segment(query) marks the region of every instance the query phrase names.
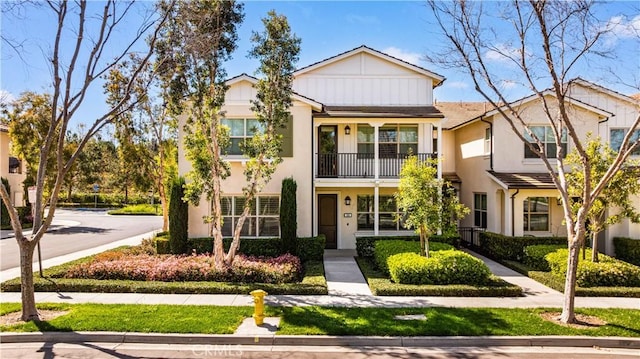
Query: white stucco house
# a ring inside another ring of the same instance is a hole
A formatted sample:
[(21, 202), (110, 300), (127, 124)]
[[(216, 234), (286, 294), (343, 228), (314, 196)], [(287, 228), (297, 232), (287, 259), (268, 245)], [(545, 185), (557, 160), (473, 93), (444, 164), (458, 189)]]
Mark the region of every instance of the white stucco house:
[[(461, 226), (474, 226), (509, 235), (562, 235), (561, 213), (557, 204), (557, 193), (539, 159), (530, 157), (523, 145), (495, 110), (482, 103), (434, 103), (433, 91), (445, 80), (443, 76), (365, 46), (361, 46), (297, 70), (294, 74), (294, 90), (291, 122), (283, 132), (283, 160), (270, 182), (258, 197), (255, 210), (241, 234), (247, 237), (279, 237), (279, 199), (282, 179), (292, 177), (297, 181), (298, 236), (305, 237), (320, 234), (327, 236), (326, 248), (355, 249), (356, 236), (408, 234), (394, 219), (397, 209), (394, 197), (399, 181), (398, 175), (408, 152), (423, 158), (439, 157), (438, 176), (450, 180), (458, 188), (461, 199), (473, 212), (462, 221)], [(243, 165), (247, 160), (238, 149), (240, 141), (251, 136), (254, 125), (250, 101), (255, 98), (254, 78), (244, 74), (230, 79), (224, 107), (225, 123), (230, 127), (232, 144), (225, 159), (231, 162), (231, 176), (223, 182), (224, 235), (228, 236), (242, 207)], [(572, 112), (579, 118), (581, 135), (590, 132), (614, 140), (638, 112), (638, 101), (579, 79), (572, 95)], [(210, 212), (210, 205), (203, 199), (198, 206), (189, 206), (189, 237), (207, 236), (208, 228), (201, 218)], [(640, 237), (640, 228), (637, 224), (623, 223), (609, 230), (605, 237), (621, 236)], [(534, 123), (542, 118), (535, 97), (520, 100), (519, 106)], [(182, 176), (191, 168), (180, 145), (179, 156), (179, 172)], [(541, 121), (539, 130), (544, 131), (545, 124)], [(184, 134), (180, 125), (180, 144)]]

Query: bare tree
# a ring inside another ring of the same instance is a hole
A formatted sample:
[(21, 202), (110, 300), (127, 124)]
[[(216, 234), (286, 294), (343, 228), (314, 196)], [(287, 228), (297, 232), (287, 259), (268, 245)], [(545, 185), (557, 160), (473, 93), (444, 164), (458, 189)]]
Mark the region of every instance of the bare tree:
[[(477, 91), (489, 102), (509, 124), (513, 131), (543, 162), (561, 196), (568, 239), (569, 254), (561, 321), (566, 323), (575, 322), (574, 304), (576, 279), (579, 250), (585, 238), (587, 216), (594, 202), (623, 165), (634, 149), (640, 146), (640, 141), (631, 141), (631, 137), (640, 122), (639, 116), (632, 125), (614, 159), (600, 179), (592, 180), (591, 162), (582, 139), (578, 136), (575, 119), (570, 112), (570, 99), (571, 77), (576, 76), (577, 68), (594, 60), (602, 61), (611, 58), (604, 43), (608, 28), (594, 16), (592, 1), (516, 1), (498, 4), (467, 1), (441, 2), (430, 0), (427, 5), (433, 12), (439, 29), (448, 41), (442, 51), (427, 57), (433, 63), (462, 70), (469, 74)], [(519, 80), (521, 85), (529, 89), (537, 99), (552, 130), (556, 146), (556, 153), (547, 153), (541, 139), (533, 133), (518, 106), (519, 102), (510, 103), (505, 85)], [(579, 207), (573, 213), (566, 175), (562, 139), (565, 131), (572, 142), (582, 167), (582, 189)], [(500, 58), (504, 62), (499, 66), (492, 65), (490, 58)], [(501, 77), (505, 69), (511, 69), (506, 77)], [(488, 12), (483, 6), (491, 6)]]
[[(87, 97), (88, 92), (100, 84), (99, 79), (107, 74), (109, 70), (122, 61), (148, 36), (147, 46), (144, 52), (142, 66), (150, 59), (160, 27), (166, 20), (165, 12), (160, 17), (154, 12), (149, 12), (139, 28), (133, 30), (129, 41), (123, 43), (121, 38), (116, 40), (116, 32), (125, 31), (129, 17), (139, 9), (131, 2), (106, 1), (97, 5), (81, 0), (76, 2), (60, 1), (47, 1), (45, 8), (51, 11), (57, 24), (56, 31), (52, 35), (51, 51), (49, 59), (52, 73), (51, 92), (51, 108), (48, 121), (48, 128), (43, 135), (36, 178), (36, 197), (34, 214), (33, 233), (25, 238), (17, 213), (4, 186), (0, 186), (0, 194), (9, 211), (16, 240), (20, 249), (22, 320), (28, 321), (40, 318), (35, 304), (32, 264), (34, 249), (51, 224), (55, 213), (59, 193), (64, 183), (64, 179), (88, 141), (106, 125), (117, 119), (119, 114), (128, 108), (121, 103), (115, 104), (94, 119), (82, 136), (75, 150), (67, 160), (63, 156), (68, 126)], [(55, 153), (56, 171), (50, 194), (45, 202), (43, 195), (50, 153)], [(133, 71), (124, 91), (131, 91), (135, 81), (142, 68)], [(121, 49), (115, 57), (106, 59), (115, 47)], [(93, 14), (90, 9), (98, 9)]]

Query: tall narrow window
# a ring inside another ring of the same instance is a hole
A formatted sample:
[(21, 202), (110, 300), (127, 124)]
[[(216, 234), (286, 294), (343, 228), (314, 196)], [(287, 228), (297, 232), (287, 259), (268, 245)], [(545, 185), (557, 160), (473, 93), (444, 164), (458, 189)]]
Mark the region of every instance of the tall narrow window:
[(357, 230), (373, 230), (375, 221), (374, 204), (374, 195), (357, 195)]
[[(531, 132), (542, 142), (544, 152), (548, 158), (557, 158), (557, 146), (553, 130), (551, 126), (529, 126)], [(563, 129), (561, 135), (561, 147), (563, 151), (563, 157), (567, 155), (567, 134), (566, 129)], [(525, 142), (524, 146), (525, 158), (539, 158), (529, 147)], [(525, 136), (526, 140), (535, 146), (537, 146), (537, 144), (532, 136), (525, 132)]]
[(487, 155), (491, 153), (491, 128), (489, 127), (485, 129), (484, 146), (484, 153)]
[(487, 228), (487, 193), (474, 193), (474, 226), (476, 227)]
[(524, 200), (523, 212), (524, 216), (523, 221), (523, 231), (549, 231), (549, 198), (545, 197), (529, 197)]

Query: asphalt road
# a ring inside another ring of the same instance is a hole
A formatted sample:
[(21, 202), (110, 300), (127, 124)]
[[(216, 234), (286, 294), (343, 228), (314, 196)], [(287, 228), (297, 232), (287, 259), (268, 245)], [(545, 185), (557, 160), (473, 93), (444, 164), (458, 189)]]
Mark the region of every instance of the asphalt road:
[[(94, 211), (74, 209), (73, 210), (57, 209), (55, 215), (55, 219), (79, 222), (78, 225), (49, 232), (43, 237), (41, 242), (42, 260), (48, 259), (105, 244), (159, 229), (162, 225), (162, 216), (112, 216), (107, 214), (106, 210)], [(13, 237), (0, 240), (0, 270), (14, 268), (19, 266), (19, 248)], [(33, 259), (37, 263), (37, 249)]]
[(16, 343), (16, 344), (0, 344), (0, 352), (3, 358), (121, 358), (261, 358), (296, 358), (332, 359), (338, 357), (345, 359), (414, 358), (424, 358), (443, 359), (447, 358), (470, 359), (486, 359), (493, 358), (508, 359), (512, 358), (527, 359), (543, 359), (556, 357), (566, 359), (629, 358), (637, 358), (637, 352), (621, 349), (591, 348), (520, 347), (498, 347), (476, 348), (460, 347), (434, 348), (354, 347), (300, 347), (290, 346), (284, 347), (270, 346), (262, 347), (231, 345), (172, 345), (158, 343), (154, 344), (88, 343), (79, 344), (49, 343)]

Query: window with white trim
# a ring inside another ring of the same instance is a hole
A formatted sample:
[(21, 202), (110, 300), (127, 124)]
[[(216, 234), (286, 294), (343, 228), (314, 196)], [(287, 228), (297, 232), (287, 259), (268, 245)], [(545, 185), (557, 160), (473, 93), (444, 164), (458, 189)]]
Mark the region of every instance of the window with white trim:
[[(401, 214), (398, 209), (395, 196), (391, 195), (379, 195), (379, 202), (378, 210), (379, 218), (379, 230), (393, 231), (404, 230), (403, 220), (397, 221), (396, 220)], [(357, 195), (357, 230), (373, 230), (375, 222), (375, 212), (374, 195)]]
[(487, 193), (474, 193), (474, 226), (476, 227), (487, 228)]
[[(548, 158), (557, 158), (557, 147), (554, 133), (551, 126), (530, 126), (529, 128), (534, 135), (538, 138), (544, 147), (544, 152)], [(566, 129), (563, 129), (561, 135), (561, 145), (563, 152), (563, 157), (567, 155), (567, 133)], [(532, 151), (526, 143), (524, 145), (525, 158), (539, 158), (539, 156)], [(537, 146), (537, 144), (532, 136), (530, 136), (525, 130), (524, 136), (526, 140), (534, 146)]]
[[(401, 158), (410, 153), (416, 155), (418, 154), (417, 148), (418, 142), (418, 125), (386, 125), (379, 128), (378, 134), (379, 158)], [(373, 154), (375, 147), (375, 133), (374, 128), (368, 125), (358, 125), (358, 155), (369, 154)]]
[(224, 153), (228, 155), (243, 155), (242, 145), (246, 140), (251, 138), (256, 132), (260, 132), (263, 130), (263, 126), (257, 119), (237, 118), (225, 118), (220, 122), (229, 128), (229, 134), (230, 142), (228, 147), (224, 149)]
[(491, 129), (492, 128), (488, 127), (485, 129), (484, 146), (484, 153), (487, 155), (491, 153)]
[(523, 229), (525, 232), (532, 231), (549, 231), (549, 197), (528, 197), (524, 200), (523, 211)]
[[(279, 205), (280, 201), (279, 196), (259, 196), (252, 202), (250, 213), (243, 225), (241, 232), (241, 236), (246, 237), (279, 237), (280, 233), (279, 216)], [(224, 196), (221, 201), (223, 218), (222, 234), (226, 237), (232, 236), (237, 222), (243, 211), (245, 202), (245, 198), (241, 196)]]
[[(621, 147), (624, 138), (628, 132), (630, 128), (614, 128), (610, 130), (610, 147), (615, 151), (619, 151)], [(631, 143), (640, 140), (640, 129), (636, 129), (630, 139)], [(632, 152), (632, 155), (640, 155), (640, 147)]]

